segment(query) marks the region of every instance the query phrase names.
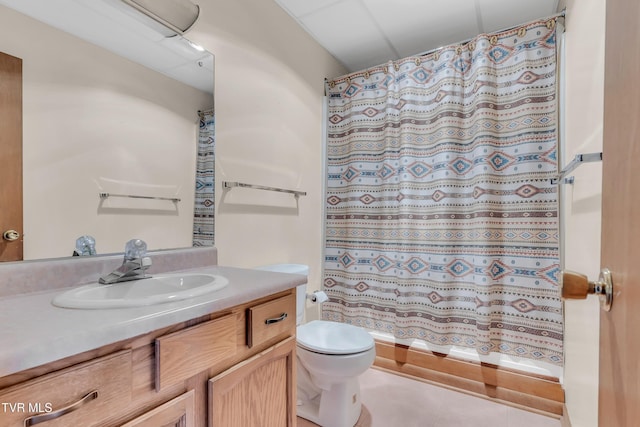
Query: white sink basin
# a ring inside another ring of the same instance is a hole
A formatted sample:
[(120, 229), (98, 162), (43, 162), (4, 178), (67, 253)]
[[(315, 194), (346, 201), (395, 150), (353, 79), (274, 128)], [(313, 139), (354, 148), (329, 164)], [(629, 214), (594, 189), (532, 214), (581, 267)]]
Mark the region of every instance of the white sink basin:
[(94, 309), (121, 308), (146, 306), (188, 299), (221, 289), (228, 285), (228, 279), (222, 276), (207, 274), (166, 274), (138, 280), (105, 285), (97, 282), (75, 288), (58, 295), (52, 301), (53, 305), (65, 308)]

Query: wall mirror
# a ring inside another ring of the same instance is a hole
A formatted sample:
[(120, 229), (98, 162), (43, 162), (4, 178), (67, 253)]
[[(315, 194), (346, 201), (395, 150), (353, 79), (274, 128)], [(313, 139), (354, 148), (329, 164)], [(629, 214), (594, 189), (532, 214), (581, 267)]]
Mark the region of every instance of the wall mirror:
[[(0, 51), (22, 59), (23, 103), (23, 235), (25, 260), (71, 256), (78, 236), (89, 235), (95, 237), (97, 254), (122, 253), (126, 240), (140, 238), (146, 241), (150, 250), (192, 247), (196, 161), (201, 113), (213, 110), (214, 56), (180, 35), (165, 34), (142, 21), (132, 8), (121, 0), (78, 1), (74, 0), (0, 0)], [(150, 196), (158, 199), (100, 198), (99, 193)]]

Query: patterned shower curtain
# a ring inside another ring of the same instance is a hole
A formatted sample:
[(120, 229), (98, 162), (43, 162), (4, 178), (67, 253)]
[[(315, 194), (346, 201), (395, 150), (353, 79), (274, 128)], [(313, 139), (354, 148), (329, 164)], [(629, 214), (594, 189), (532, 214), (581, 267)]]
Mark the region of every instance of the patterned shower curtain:
[(496, 352), (562, 365), (563, 320), (559, 286), (559, 247), (557, 189), (549, 180), (557, 175), (556, 35), (554, 18), (497, 34), (479, 36), (467, 44), (448, 47), (427, 56), (407, 58), (328, 81), (328, 168), (324, 288), (330, 299), (323, 306), (323, 318), (387, 332), (404, 339), (419, 339), (443, 346), (474, 347), (481, 355)]
[(214, 246), (214, 220), (215, 215), (214, 188), (215, 165), (214, 161), (215, 147), (215, 117), (213, 111), (201, 111), (199, 114), (199, 125), (198, 146), (196, 166), (195, 199), (195, 203), (193, 229), (193, 246)]

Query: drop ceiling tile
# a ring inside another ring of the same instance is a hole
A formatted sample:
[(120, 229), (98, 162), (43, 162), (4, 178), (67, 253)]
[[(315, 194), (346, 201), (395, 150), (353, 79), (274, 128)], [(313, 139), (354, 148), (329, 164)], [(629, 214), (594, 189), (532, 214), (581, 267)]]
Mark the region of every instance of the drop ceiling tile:
[(300, 21), (303, 26), (313, 37), (350, 70), (355, 71), (386, 62), (393, 59), (397, 59), (397, 55), (390, 46), (378, 27), (370, 18), (368, 13), (359, 0), (345, 0), (302, 17)]
[(510, 0), (477, 0), (485, 32), (497, 31), (548, 16), (555, 14), (558, 2), (558, 0), (520, 0), (516, 1)]
[(412, 55), (467, 39), (476, 35), (480, 32), (478, 25), (474, 1), (468, 0), (433, 0), (427, 1), (405, 0), (362, 0), (371, 15), (401, 57)]
[(334, 3), (341, 1), (342, 0), (274, 0), (278, 5), (284, 9), (291, 15), (298, 18), (310, 13), (314, 12), (327, 6)]

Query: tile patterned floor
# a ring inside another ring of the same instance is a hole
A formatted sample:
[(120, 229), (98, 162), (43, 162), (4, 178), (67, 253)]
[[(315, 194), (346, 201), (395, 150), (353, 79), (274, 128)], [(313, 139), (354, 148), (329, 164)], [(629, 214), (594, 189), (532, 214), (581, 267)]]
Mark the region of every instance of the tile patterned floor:
[[(466, 394), (372, 368), (360, 376), (361, 394), (364, 409), (355, 427), (561, 427), (560, 420)], [(313, 423), (298, 417), (298, 427), (316, 427)]]

